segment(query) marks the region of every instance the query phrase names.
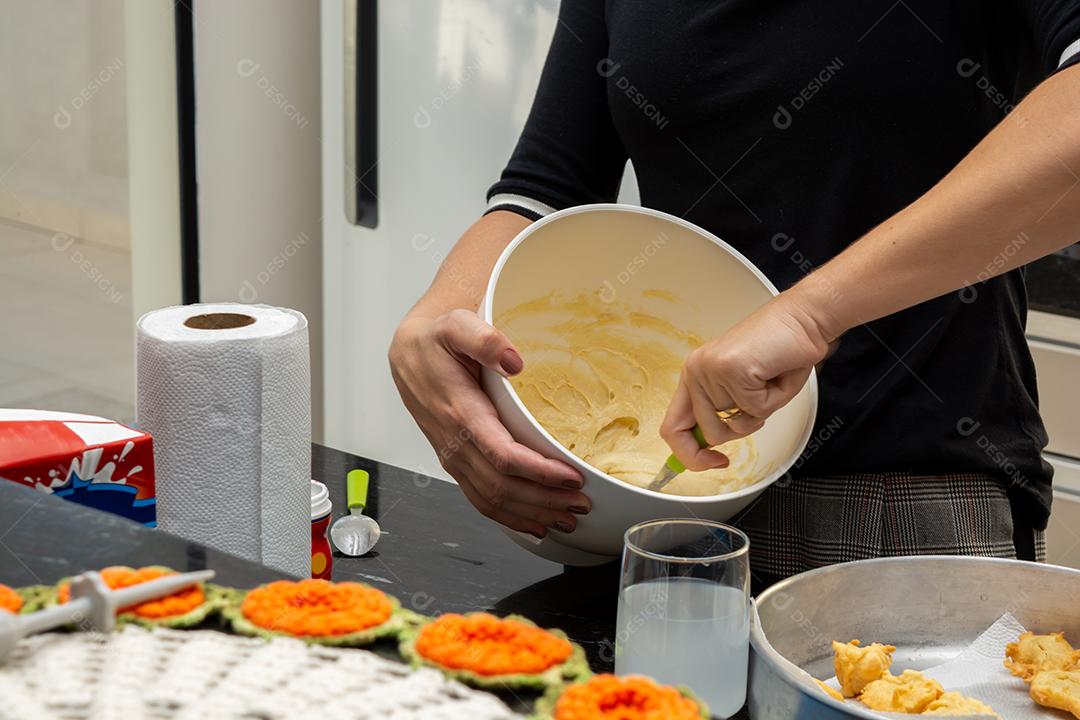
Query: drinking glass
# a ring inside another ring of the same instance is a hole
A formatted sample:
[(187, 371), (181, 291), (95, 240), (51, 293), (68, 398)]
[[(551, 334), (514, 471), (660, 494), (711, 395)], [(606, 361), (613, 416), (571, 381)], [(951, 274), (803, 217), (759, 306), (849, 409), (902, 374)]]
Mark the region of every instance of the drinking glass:
[(745, 703), (747, 678), (749, 633), (749, 539), (739, 530), (721, 523), (695, 519), (660, 519), (637, 524), (625, 533), (617, 623), (615, 673), (647, 675), (662, 683), (688, 686), (716, 717), (727, 718), (736, 713)]

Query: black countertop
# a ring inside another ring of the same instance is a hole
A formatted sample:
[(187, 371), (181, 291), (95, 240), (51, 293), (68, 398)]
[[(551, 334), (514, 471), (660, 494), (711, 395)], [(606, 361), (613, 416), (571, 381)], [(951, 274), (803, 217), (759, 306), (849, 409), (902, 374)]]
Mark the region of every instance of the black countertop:
[[(372, 553), (353, 559), (334, 552), (334, 580), (357, 580), (372, 584), (399, 598), (404, 606), (425, 614), (487, 610), (498, 614), (521, 613), (544, 627), (559, 627), (585, 648), (594, 672), (612, 669), (618, 581), (618, 563), (592, 568), (565, 568), (532, 555), (509, 540), (497, 526), (478, 514), (453, 484), (317, 445), (313, 447), (312, 476), (328, 486), (336, 517), (345, 513), (345, 474), (356, 467), (366, 469), (371, 475), (367, 513), (378, 521), (384, 533)], [(244, 588), (286, 576), (279, 572), (144, 526), (9, 483), (0, 482), (0, 581), (13, 586), (55, 582), (63, 576), (116, 564), (132, 565), (163, 564), (183, 572), (210, 567), (218, 571), (214, 582)]]
[(611, 670), (613, 661), (613, 644), (619, 579), (617, 562), (597, 568), (566, 568), (535, 556), (513, 543), (496, 524), (483, 517), (470, 505), (456, 486), (427, 476), (316, 446), (313, 454), (314, 477), (328, 486), (336, 517), (345, 511), (345, 475), (354, 468), (367, 469), (372, 479), (366, 513), (377, 519), (383, 534), (374, 551), (357, 559), (334, 553), (334, 580), (363, 580), (399, 597), (403, 605), (424, 614), (489, 610), (498, 614), (521, 613), (544, 627), (560, 627), (585, 648), (593, 670)]

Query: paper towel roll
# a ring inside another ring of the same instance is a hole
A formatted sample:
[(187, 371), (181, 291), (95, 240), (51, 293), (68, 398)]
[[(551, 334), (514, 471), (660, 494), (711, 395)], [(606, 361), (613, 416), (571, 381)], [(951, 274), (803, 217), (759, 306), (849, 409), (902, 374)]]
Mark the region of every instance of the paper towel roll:
[(163, 530), (298, 576), (310, 575), (310, 374), (306, 318), (299, 312), (270, 306), (223, 303), (171, 307), (149, 312), (137, 322), (137, 425), (153, 437), (158, 503), (158, 525)]

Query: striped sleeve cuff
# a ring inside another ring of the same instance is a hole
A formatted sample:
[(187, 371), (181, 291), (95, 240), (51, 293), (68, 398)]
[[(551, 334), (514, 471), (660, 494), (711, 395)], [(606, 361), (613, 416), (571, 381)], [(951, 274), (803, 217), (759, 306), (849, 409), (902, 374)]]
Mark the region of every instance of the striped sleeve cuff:
[(498, 210), (504, 210), (514, 212), (534, 221), (554, 212), (555, 208), (537, 200), (521, 195), (510, 193), (498, 193), (490, 197), (485, 214)]
[(1059, 69), (1065, 66), (1067, 62), (1071, 61), (1078, 55), (1080, 55), (1080, 38), (1078, 38), (1064, 49), (1059, 60), (1058, 67)]

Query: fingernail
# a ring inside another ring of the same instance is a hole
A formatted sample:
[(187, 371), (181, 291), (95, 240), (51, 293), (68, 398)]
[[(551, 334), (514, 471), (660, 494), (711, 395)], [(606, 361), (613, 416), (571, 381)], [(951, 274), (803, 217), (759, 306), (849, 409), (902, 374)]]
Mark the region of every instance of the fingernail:
[(585, 515), (589, 513), (591, 509), (586, 506), (577, 505), (575, 506), (571, 506), (568, 508), (570, 512), (580, 515)]
[(561, 532), (568, 534), (573, 532), (574, 528), (568, 523), (564, 521), (558, 521), (554, 523), (553, 528)]
[(504, 351), (500, 358), (500, 366), (508, 375), (515, 375), (520, 372), (523, 368), (524, 363), (522, 357), (513, 349), (511, 348)]
[(583, 483), (581, 480), (573, 479), (568, 479), (563, 482), (562, 485), (565, 488), (576, 490), (583, 488)]

